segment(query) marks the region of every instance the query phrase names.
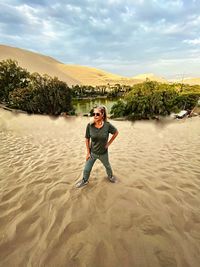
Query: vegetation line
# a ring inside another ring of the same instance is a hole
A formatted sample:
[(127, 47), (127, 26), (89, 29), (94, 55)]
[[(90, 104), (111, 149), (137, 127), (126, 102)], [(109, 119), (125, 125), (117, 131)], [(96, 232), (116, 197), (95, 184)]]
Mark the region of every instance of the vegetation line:
[(198, 103), (200, 95), (200, 85), (190, 86), (182, 83), (166, 84), (148, 80), (142, 83), (131, 86), (117, 84), (113, 85), (107, 84), (107, 86), (98, 86), (94, 87), (89, 85), (76, 85), (71, 88), (64, 82), (55, 77), (53, 78), (47, 75), (41, 75), (37, 73), (30, 73), (18, 65), (17, 61), (9, 60), (0, 61), (0, 102), (10, 108), (25, 111), (29, 113), (59, 115), (64, 112), (70, 115), (75, 114), (75, 110), (72, 104), (72, 100), (80, 101), (85, 99), (98, 98), (96, 97), (107, 98), (122, 97), (123, 99), (114, 104), (111, 110), (112, 117), (121, 117), (125, 116), (129, 119), (146, 119), (153, 118), (157, 116), (164, 116), (168, 115), (172, 112), (177, 112), (183, 109), (192, 110)]

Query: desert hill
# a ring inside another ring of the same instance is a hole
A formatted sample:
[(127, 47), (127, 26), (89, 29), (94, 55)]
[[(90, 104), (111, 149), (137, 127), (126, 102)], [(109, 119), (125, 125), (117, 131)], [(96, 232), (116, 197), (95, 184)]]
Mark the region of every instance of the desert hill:
[[(4, 45), (0, 45), (0, 60), (8, 59), (9, 58), (17, 60), (20, 66), (26, 69), (31, 72), (37, 72), (41, 74), (47, 74), (53, 77), (55, 76), (62, 80), (66, 82), (69, 86), (78, 84), (81, 85), (90, 85), (94, 86), (99, 85), (105, 85), (109, 84), (112, 85), (116, 84), (127, 85), (132, 85), (143, 82), (148, 78), (149, 80), (156, 81), (163, 83), (169, 83), (165, 78), (157, 76), (151, 73), (149, 74), (142, 74), (129, 78), (114, 74), (98, 69), (90, 67), (75, 65), (64, 64), (58, 61), (51, 57), (40, 54), (23, 49), (12, 47)], [(200, 84), (200, 78), (190, 79), (185, 78), (183, 83), (196, 84)]]
[(10, 58), (18, 61), (19, 65), (24, 68), (25, 68), (32, 73), (33, 72), (37, 72), (41, 74), (47, 74), (53, 77), (55, 76), (64, 81), (69, 85), (78, 84), (80, 84), (80, 82), (74, 78), (66, 74), (60, 67), (60, 65), (64, 65), (63, 64), (56, 60), (50, 57), (26, 50), (18, 48), (11, 47), (3, 45), (0, 45), (0, 60), (4, 60)]
[(136, 83), (141, 82), (140, 80), (127, 78), (100, 70), (95, 68), (83, 66), (75, 65), (64, 64), (56, 60), (51, 57), (45, 56), (41, 54), (18, 48), (2, 45), (0, 45), (0, 60), (6, 59), (10, 58), (18, 61), (19, 65), (25, 68), (31, 72), (37, 72), (41, 74), (47, 74), (53, 77), (56, 76), (61, 80), (65, 81), (69, 86), (78, 84), (81, 85), (90, 85), (94, 86), (98, 85), (117, 84), (117, 83), (131, 85)]
[(80, 81), (81, 84), (88, 85), (96, 86), (97, 85), (105, 85), (109, 84), (111, 85), (115, 84), (132, 85), (140, 82), (140, 80), (127, 78), (114, 74), (106, 72), (102, 70), (90, 67), (75, 65), (74, 65), (63, 64), (58, 67), (64, 72), (72, 77), (76, 77), (76, 79)]

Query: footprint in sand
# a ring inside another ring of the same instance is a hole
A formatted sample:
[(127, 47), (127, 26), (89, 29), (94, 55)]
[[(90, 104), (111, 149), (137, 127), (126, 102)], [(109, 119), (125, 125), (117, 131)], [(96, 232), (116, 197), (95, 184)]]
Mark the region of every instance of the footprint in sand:
[(155, 252), (157, 258), (160, 264), (160, 267), (176, 267), (178, 266), (175, 258), (174, 257), (173, 252), (169, 251), (163, 251), (159, 250)]
[(140, 228), (143, 232), (144, 234), (151, 235), (159, 235), (164, 233), (164, 230), (152, 220), (150, 216), (144, 216), (141, 221)]

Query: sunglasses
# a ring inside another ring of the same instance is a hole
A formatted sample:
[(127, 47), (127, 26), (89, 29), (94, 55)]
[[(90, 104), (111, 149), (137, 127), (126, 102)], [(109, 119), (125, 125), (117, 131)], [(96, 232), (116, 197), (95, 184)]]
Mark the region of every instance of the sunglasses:
[(93, 113), (93, 116), (100, 116), (100, 113)]

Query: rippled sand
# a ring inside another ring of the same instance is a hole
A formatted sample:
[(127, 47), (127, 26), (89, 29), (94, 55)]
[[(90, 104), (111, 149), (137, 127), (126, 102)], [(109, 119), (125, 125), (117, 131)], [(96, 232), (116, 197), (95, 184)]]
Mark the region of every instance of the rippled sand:
[(113, 121), (120, 133), (110, 148), (110, 160), (119, 183), (113, 184), (107, 181), (105, 172), (100, 162), (95, 163), (89, 185), (81, 189), (74, 188), (75, 182), (82, 177), (82, 173), (85, 157), (85, 142), (84, 138), (85, 128), (89, 118), (82, 117), (53, 119), (47, 116), (29, 116), (25, 114), (14, 115), (8, 111), (0, 110), (0, 266), (28, 266), (99, 267), (186, 267), (200, 267), (200, 117), (172, 122), (139, 122)]

